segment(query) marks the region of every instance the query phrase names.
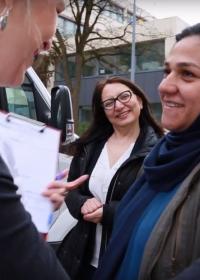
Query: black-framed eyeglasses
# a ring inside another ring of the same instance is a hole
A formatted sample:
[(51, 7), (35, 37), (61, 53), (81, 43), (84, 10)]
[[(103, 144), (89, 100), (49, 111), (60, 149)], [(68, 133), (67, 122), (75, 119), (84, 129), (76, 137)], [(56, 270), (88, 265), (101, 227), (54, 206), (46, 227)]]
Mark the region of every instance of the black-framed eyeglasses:
[(121, 103), (124, 104), (129, 102), (132, 96), (132, 92), (128, 90), (121, 92), (118, 96), (114, 98), (110, 98), (108, 99), (103, 101), (102, 103), (102, 107), (106, 110), (110, 110), (114, 108), (117, 100)]

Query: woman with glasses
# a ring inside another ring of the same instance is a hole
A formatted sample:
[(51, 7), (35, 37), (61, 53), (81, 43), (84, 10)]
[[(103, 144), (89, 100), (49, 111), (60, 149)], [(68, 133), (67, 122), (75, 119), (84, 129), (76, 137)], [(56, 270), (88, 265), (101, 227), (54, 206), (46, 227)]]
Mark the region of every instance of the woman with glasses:
[(93, 121), (87, 131), (74, 143), (70, 145), (68, 150), (74, 157), (70, 168), (68, 180), (71, 181), (83, 174), (90, 174), (89, 180), (78, 189), (71, 191), (66, 199), (66, 203), (72, 216), (78, 220), (77, 224), (65, 238), (58, 252), (60, 260), (72, 279), (91, 279), (94, 272), (98, 265), (99, 259), (104, 252), (111, 234), (114, 215), (119, 202), (132, 184), (138, 176), (144, 159), (163, 132), (152, 116), (150, 112), (149, 104), (142, 90), (129, 80), (119, 77), (112, 77), (98, 82), (94, 91), (92, 103)]

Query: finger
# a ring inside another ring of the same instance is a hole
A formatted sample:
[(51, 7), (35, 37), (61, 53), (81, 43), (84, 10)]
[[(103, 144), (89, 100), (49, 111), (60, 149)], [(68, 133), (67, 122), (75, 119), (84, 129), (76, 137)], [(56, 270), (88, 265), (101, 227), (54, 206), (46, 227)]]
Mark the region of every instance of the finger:
[(83, 219), (88, 222), (93, 222), (94, 224), (94, 219), (86, 216), (85, 214), (83, 217)]
[(95, 198), (90, 199), (88, 200), (88, 204), (93, 211), (96, 209), (97, 209), (102, 206), (102, 203)]
[(91, 211), (91, 210), (88, 204), (86, 202), (82, 207), (82, 214), (90, 213)]
[(92, 200), (94, 199), (88, 199), (83, 205), (83, 214), (89, 213), (94, 211), (96, 208), (96, 207), (93, 201)]
[(63, 179), (68, 175), (69, 171), (66, 169), (62, 170), (58, 175), (57, 173), (55, 180), (62, 180)]
[(66, 182), (60, 181), (53, 181), (47, 186), (47, 190), (44, 191), (46, 191), (52, 189), (57, 190), (55, 189), (65, 188), (66, 184)]
[(101, 216), (101, 212), (102, 210), (100, 209), (103, 209), (102, 206), (94, 209), (89, 208), (91, 209), (87, 209), (87, 211), (85, 211), (81, 214), (86, 215), (90, 215), (91, 213), (92, 217)]
[(100, 202), (96, 199), (92, 202), (94, 203), (93, 206), (97, 209), (102, 206), (102, 203)]
[(87, 205), (86, 204), (83, 208), (82, 206), (81, 212), (83, 215), (91, 213), (95, 210), (91, 209), (92, 208)]
[(81, 176), (77, 179), (71, 182), (65, 183), (65, 186), (66, 190), (72, 190), (76, 188), (86, 181), (88, 179), (89, 175), (83, 175)]
[(67, 193), (67, 192), (65, 188), (66, 187), (62, 187), (58, 188), (52, 188), (48, 189), (41, 194), (47, 197), (49, 197), (55, 193), (56, 194), (63, 195), (64, 197)]
[(98, 206), (99, 208), (99, 205), (103, 204), (96, 198), (94, 197), (87, 200), (87, 202), (88, 204), (94, 207)]
[(88, 206), (88, 212), (90, 213), (95, 211), (101, 207), (102, 207), (101, 203), (100, 205), (92, 204), (89, 205)]
[(96, 216), (93, 215), (93, 213), (89, 213), (84, 215), (83, 216), (84, 220), (90, 221), (91, 220), (95, 218)]
[(51, 189), (52, 187), (52, 189), (63, 187), (63, 183), (65, 182), (58, 181), (64, 179), (68, 174), (68, 170), (66, 169), (64, 170), (58, 174), (56, 176), (55, 180), (50, 183), (47, 187), (47, 189)]
[(53, 194), (49, 197), (49, 198), (53, 205), (54, 209), (55, 210), (56, 210), (61, 206), (64, 201), (64, 196), (59, 195), (61, 194), (55, 193)]
[(81, 211), (82, 209), (82, 214), (85, 215), (83, 214), (91, 213), (95, 211), (101, 207), (102, 207), (102, 203), (100, 202), (95, 198), (90, 198), (92, 199), (88, 199), (83, 205)]
[(57, 193), (53, 193), (55, 194), (52, 194), (49, 198), (51, 202), (55, 203), (56, 202), (60, 202), (64, 200), (64, 197)]
[(83, 216), (83, 219), (87, 221), (96, 222), (98, 219), (99, 221), (99, 216), (94, 213), (89, 213), (91, 214), (87, 214)]

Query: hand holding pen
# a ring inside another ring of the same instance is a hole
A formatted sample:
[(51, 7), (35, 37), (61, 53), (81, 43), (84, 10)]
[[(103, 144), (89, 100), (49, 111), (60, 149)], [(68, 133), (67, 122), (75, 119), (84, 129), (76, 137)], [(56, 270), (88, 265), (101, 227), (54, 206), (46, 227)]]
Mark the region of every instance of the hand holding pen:
[(63, 179), (67, 177), (68, 173), (68, 170), (64, 170), (60, 173), (56, 175), (55, 181), (51, 182), (47, 187), (47, 190), (42, 193), (45, 197), (48, 197), (53, 204), (54, 208), (54, 210), (56, 210), (61, 206), (64, 201), (65, 196), (66, 196), (69, 191), (74, 189), (78, 187), (87, 180), (89, 176), (87, 175), (83, 175), (78, 178), (75, 180), (70, 182), (62, 181)]

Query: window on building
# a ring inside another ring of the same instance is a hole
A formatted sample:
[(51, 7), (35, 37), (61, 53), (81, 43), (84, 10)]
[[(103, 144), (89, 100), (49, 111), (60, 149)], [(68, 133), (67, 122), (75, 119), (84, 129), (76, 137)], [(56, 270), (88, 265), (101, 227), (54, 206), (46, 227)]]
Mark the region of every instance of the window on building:
[[(64, 72), (67, 70), (63, 68), (65, 67), (63, 62), (60, 62), (56, 64), (55, 69), (55, 78), (56, 82), (60, 82), (64, 81)], [(67, 71), (69, 72), (69, 77), (71, 78), (75, 77), (75, 57), (73, 56), (69, 57), (68, 58), (67, 67), (68, 67)]]
[(93, 58), (93, 59), (86, 60), (86, 61), (83, 67), (83, 76), (87, 77), (91, 76), (95, 76), (98, 75), (98, 65), (97, 60)]
[[(127, 74), (131, 69), (131, 45), (127, 45), (113, 50), (105, 50), (98, 54), (98, 57), (86, 60), (86, 61), (83, 67), (83, 76), (87, 77), (110, 74), (112, 75), (121, 74)], [(152, 41), (141, 42), (136, 44), (136, 72), (147, 71), (159, 70), (163, 67), (164, 59), (164, 40), (156, 40)], [(68, 69), (70, 77), (73, 78), (75, 75), (76, 64), (75, 63), (75, 56), (68, 57)], [(61, 62), (56, 68), (56, 81), (63, 81), (64, 66)]]
[(112, 55), (105, 55), (101, 57), (98, 62), (99, 68), (99, 72), (98, 74), (100, 75), (111, 74), (115, 73), (116, 64), (115, 63), (115, 57)]
[[(83, 74), (85, 76), (101, 75), (110, 74), (122, 74), (130, 72), (131, 66), (131, 46), (125, 46), (121, 47), (112, 51), (108, 50), (98, 54), (98, 58), (92, 59), (87, 63), (85, 64)], [(152, 41), (142, 42), (136, 44), (136, 72), (145, 71), (149, 71), (158, 70), (163, 67), (164, 59), (164, 44), (165, 46), (164, 40), (156, 40)]]
[(128, 53), (125, 47), (124, 49), (117, 50), (112, 52), (108, 50), (103, 53), (99, 53), (97, 58), (95, 58), (88, 60), (85, 64), (83, 68), (83, 76), (93, 76), (109, 74), (115, 74), (126, 73), (129, 71), (131, 62), (130, 51)]
[(105, 9), (103, 13), (104, 13), (104, 15), (108, 17), (121, 23), (125, 22), (124, 21), (124, 12), (122, 8), (118, 6), (109, 4)]
[[(127, 12), (126, 17), (126, 21), (130, 23), (133, 21), (133, 13)], [(136, 17), (137, 23), (142, 24), (145, 22), (145, 18), (142, 17), (137, 15)]]
[(136, 70), (137, 72), (142, 71), (148, 71), (161, 69), (163, 66), (165, 54), (165, 45), (164, 40), (153, 40), (155, 41), (150, 41), (138, 43), (136, 45)]
[(130, 68), (131, 61), (130, 52), (128, 52), (124, 49), (125, 50), (120, 49), (122, 50), (118, 50), (111, 55), (106, 55), (102, 56), (99, 62), (100, 68), (99, 73), (101, 69), (102, 66), (104, 70), (104, 72), (98, 74), (116, 74), (127, 73)]

